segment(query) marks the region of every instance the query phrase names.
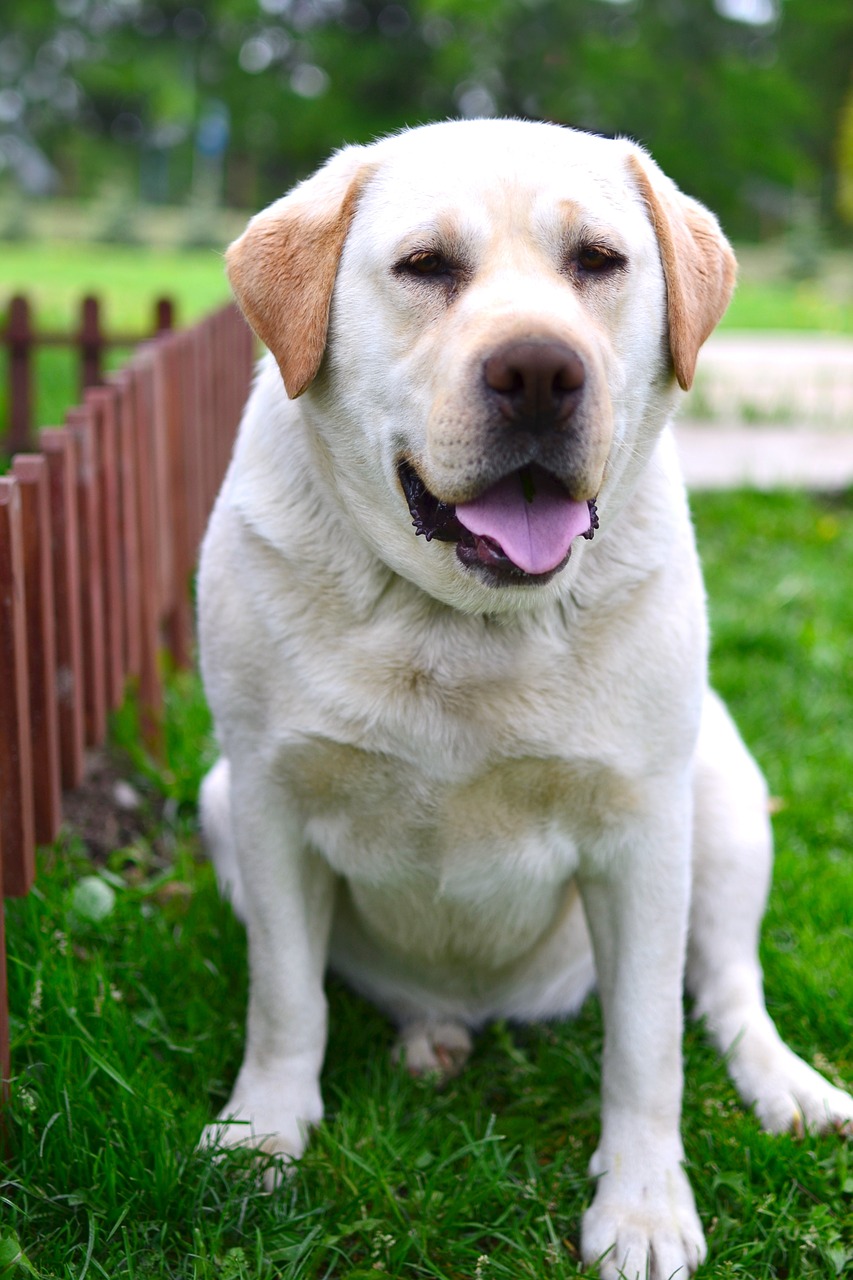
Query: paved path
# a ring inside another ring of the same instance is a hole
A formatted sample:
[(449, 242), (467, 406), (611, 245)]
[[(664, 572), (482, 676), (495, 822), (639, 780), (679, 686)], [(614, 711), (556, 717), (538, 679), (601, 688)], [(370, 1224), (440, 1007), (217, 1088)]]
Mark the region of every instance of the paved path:
[(823, 490), (853, 487), (853, 421), (850, 431), (820, 431), (809, 428), (697, 424), (684, 421), (677, 424), (676, 435), (682, 466), (688, 486), (695, 489), (729, 488), (742, 485), (762, 489), (797, 487)]
[[(778, 487), (841, 489), (853, 486), (853, 339), (839, 335), (725, 332), (714, 334), (701, 353), (695, 395), (688, 398), (675, 431), (686, 479), (692, 488), (716, 488), (745, 485), (763, 489)], [(739, 409), (748, 422), (738, 422)]]

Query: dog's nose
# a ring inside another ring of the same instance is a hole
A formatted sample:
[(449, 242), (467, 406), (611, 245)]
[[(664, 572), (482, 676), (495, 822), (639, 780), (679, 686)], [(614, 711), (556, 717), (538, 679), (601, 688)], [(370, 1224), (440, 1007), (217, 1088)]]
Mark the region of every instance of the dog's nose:
[(496, 351), (485, 360), (483, 368), (486, 387), (496, 398), (502, 414), (513, 424), (528, 430), (553, 430), (564, 426), (573, 414), (580, 400), (585, 380), (585, 367), (579, 355), (564, 342), (524, 340), (508, 343)]

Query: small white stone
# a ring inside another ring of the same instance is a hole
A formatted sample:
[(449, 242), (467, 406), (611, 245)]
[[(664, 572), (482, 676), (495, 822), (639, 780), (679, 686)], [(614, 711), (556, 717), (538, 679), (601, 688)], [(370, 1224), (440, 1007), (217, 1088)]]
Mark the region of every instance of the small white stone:
[(120, 809), (127, 811), (136, 811), (142, 806), (142, 799), (137, 790), (128, 782), (124, 780), (118, 780), (113, 786), (113, 800)]

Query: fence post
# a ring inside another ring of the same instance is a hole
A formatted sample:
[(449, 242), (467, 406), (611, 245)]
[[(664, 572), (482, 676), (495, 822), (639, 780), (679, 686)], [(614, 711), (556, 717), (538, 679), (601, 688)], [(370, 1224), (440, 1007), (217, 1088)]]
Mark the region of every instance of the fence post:
[(86, 744), (91, 747), (101, 745), (106, 735), (106, 696), (101, 524), (99, 504), (97, 446), (92, 408), (78, 406), (69, 410), (66, 416), (67, 424), (77, 443), (78, 468), (77, 475), (78, 527), (80, 556), (80, 574), (86, 733)]
[(48, 464), (51, 511), (53, 573), (55, 598), (57, 684), (62, 780), (66, 789), (78, 786), (83, 778), (85, 732), (79, 541), (77, 511), (77, 446), (72, 433), (64, 429), (48, 429), (41, 432), (40, 445)]
[[(4, 888), (3, 879), (3, 859), (2, 836), (0, 836), (0, 1113), (8, 1100), (8, 1083), (11, 1073), (10, 1044), (10, 1035), (8, 1011), (8, 996), (6, 962), (5, 929), (5, 913), (3, 907)], [(5, 1136), (2, 1118), (0, 1114), (0, 1155)]]
[(7, 895), (18, 896), (28, 893), (34, 877), (34, 827), (27, 654), (20, 492), (15, 478), (3, 477), (0, 481), (0, 671), (4, 672), (0, 690), (0, 824), (4, 854), (4, 890)]
[(201, 460), (204, 455), (205, 442), (202, 427), (200, 349), (199, 330), (197, 326), (183, 335), (181, 370), (181, 393), (185, 420), (184, 441), (187, 480), (185, 497), (188, 535), (191, 544), (197, 547), (203, 531), (204, 519)]
[(141, 620), (139, 554), (139, 528), (136, 471), (136, 423), (133, 384), (129, 371), (125, 368), (114, 375), (112, 381), (117, 398), (119, 467), (118, 474), (121, 539), (122, 627), (124, 639), (124, 666), (126, 675), (138, 678), (141, 668)]
[(44, 456), (19, 454), (13, 460), (13, 474), (20, 488), (22, 515), (24, 586), (26, 600), (30, 720), (31, 724), (36, 843), (51, 843), (57, 835), (61, 821), (61, 782), (56, 680), (55, 610), (51, 543), (50, 498), (48, 464)]
[(32, 356), (34, 341), (29, 303), (25, 297), (19, 295), (12, 298), (9, 305), (7, 339), (9, 359), (10, 453), (24, 449), (29, 434), (32, 417)]
[(140, 677), (139, 696), (143, 738), (152, 753), (160, 755), (162, 746), (162, 716), (163, 694), (159, 660), (160, 648), (160, 581), (156, 519), (155, 477), (152, 462), (154, 455), (154, 381), (150, 358), (146, 352), (141, 352), (131, 369), (131, 382), (135, 431), (134, 449), (135, 457), (136, 500), (139, 526), (140, 662)]
[(154, 507), (158, 596), (158, 616), (162, 618), (171, 602), (174, 589), (174, 545), (173, 530), (175, 511), (171, 498), (169, 441), (168, 436), (168, 380), (163, 339), (145, 343), (145, 364), (149, 372), (150, 405), (148, 458), (152, 481), (151, 491)]
[(167, 619), (169, 649), (176, 666), (189, 666), (192, 660), (192, 640), (193, 634), (190, 583), (195, 551), (188, 533), (188, 456), (186, 436), (186, 417), (182, 415), (181, 382), (181, 363), (184, 344), (175, 334), (160, 346), (165, 378), (165, 410), (166, 414), (170, 488), (169, 501), (172, 514), (172, 592)]
[(83, 298), (81, 305), (81, 317), (79, 335), (81, 396), (85, 389), (100, 383), (102, 375), (102, 355), (105, 344), (105, 339), (101, 328), (100, 305), (98, 298), (91, 294)]
[(155, 333), (158, 335), (164, 332), (171, 332), (174, 328), (174, 306), (173, 301), (169, 298), (160, 298), (156, 300), (155, 309)]
[(100, 525), (104, 630), (106, 651), (105, 665), (107, 707), (112, 710), (120, 706), (124, 695), (125, 667), (124, 622), (122, 602), (121, 565), (122, 549), (119, 484), (119, 426), (117, 416), (118, 391), (115, 385), (88, 389), (85, 404), (91, 409), (94, 420), (97, 467), (98, 503), (100, 510)]

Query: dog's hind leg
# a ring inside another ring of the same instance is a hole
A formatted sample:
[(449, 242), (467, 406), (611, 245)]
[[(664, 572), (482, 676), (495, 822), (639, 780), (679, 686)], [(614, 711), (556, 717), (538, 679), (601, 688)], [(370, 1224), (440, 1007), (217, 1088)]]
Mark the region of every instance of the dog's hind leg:
[(695, 798), (693, 880), (686, 986), (695, 999), (695, 1016), (704, 1018), (710, 1035), (727, 1062), (729, 1072), (745, 1103), (753, 1105), (764, 1128), (770, 1132), (837, 1129), (853, 1135), (853, 1098), (824, 1079), (784, 1044), (766, 1010), (758, 954), (758, 938), (770, 883), (772, 844), (765, 782), (722, 703), (712, 692), (706, 699), (695, 770)]
[(402, 1028), (392, 1054), (395, 1062), (402, 1062), (412, 1076), (434, 1076), (441, 1082), (452, 1078), (462, 1070), (472, 1050), (472, 1040), (467, 1028), (459, 1022), (444, 1020), (437, 1022), (420, 1021), (409, 1023)]
[(230, 793), (230, 768), (227, 759), (220, 757), (205, 777), (201, 785), (199, 800), (200, 821), (205, 848), (213, 863), (221, 895), (230, 902), (237, 917), (245, 923), (244, 892), (232, 825)]

